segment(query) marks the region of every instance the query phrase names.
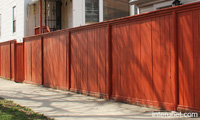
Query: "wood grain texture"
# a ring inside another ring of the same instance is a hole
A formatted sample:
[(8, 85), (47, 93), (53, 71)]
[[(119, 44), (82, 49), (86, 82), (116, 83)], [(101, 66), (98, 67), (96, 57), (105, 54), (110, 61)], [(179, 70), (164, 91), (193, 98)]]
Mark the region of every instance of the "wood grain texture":
[(67, 78), (68, 71), (67, 70), (68, 65), (67, 64), (67, 54), (69, 49), (67, 48), (69, 43), (67, 37), (67, 32), (60, 32), (60, 33), (45, 35), (47, 36), (43, 36), (43, 64), (44, 70), (43, 68), (44, 80), (44, 85), (46, 86), (59, 88), (64, 89), (68, 89), (69, 78)]

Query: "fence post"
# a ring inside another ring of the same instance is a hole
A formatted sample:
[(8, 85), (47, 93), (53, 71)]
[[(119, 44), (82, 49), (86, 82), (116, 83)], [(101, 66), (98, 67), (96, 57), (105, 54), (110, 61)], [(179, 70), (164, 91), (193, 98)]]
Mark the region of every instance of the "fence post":
[(44, 65), (43, 63), (44, 59), (43, 61), (44, 56), (44, 52), (43, 47), (44, 49), (43, 44), (43, 35), (41, 33), (41, 63), (42, 67), (41, 70), (42, 74), (42, 78), (41, 85), (45, 84), (44, 83)]
[(23, 37), (23, 44), (22, 42), (23, 46), (23, 71), (24, 69), (23, 74), (23, 79), (25, 82), (25, 44), (24, 43), (25, 39)]
[[(12, 66), (11, 65), (12, 65), (11, 52), (12, 51), (11, 46), (11, 42), (9, 40), (10, 51), (9, 55), (10, 53), (10, 59), (9, 57), (10, 61), (10, 73), (9, 79), (11, 80), (12, 74)], [(6, 79), (8, 79), (7, 77)]]
[(179, 77), (178, 72), (179, 74), (178, 69), (178, 45), (177, 30), (177, 15), (175, 9), (173, 12), (173, 17), (174, 31), (174, 47), (173, 45), (174, 49), (175, 55), (174, 53), (175, 57), (175, 71), (174, 75), (175, 79), (174, 77), (175, 91), (175, 106), (174, 110), (177, 111), (177, 109), (179, 101), (179, 91), (178, 93), (179, 89)]
[(67, 53), (68, 51), (68, 57), (67, 55), (68, 59), (67, 57), (68, 64), (66, 65), (68, 65), (67, 69), (68, 69), (67, 73), (68, 71), (68, 89), (70, 92), (71, 84), (71, 33), (72, 32), (68, 31), (68, 42), (69, 42), (67, 47), (68, 47), (67, 51), (68, 49)]
[(110, 24), (106, 25), (108, 26), (108, 99), (111, 99), (112, 93), (112, 28)]
[(17, 60), (16, 51), (17, 53), (16, 48), (16, 44), (17, 44), (15, 40), (14, 43), (14, 80), (16, 83), (16, 62)]

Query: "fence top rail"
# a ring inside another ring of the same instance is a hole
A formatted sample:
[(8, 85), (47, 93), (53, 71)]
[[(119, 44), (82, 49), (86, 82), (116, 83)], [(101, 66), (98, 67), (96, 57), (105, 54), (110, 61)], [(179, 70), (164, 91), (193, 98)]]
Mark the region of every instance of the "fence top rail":
[(64, 30), (60, 30), (46, 33), (36, 35), (28, 36), (23, 38), (24, 41), (30, 41), (36, 39), (34, 38), (39, 38), (42, 37), (40, 38), (53, 35), (64, 34), (62, 33), (66, 32), (66, 35), (69, 30), (67, 29), (62, 29)]
[(42, 34), (42, 37), (46, 37), (50, 36), (59, 35), (65, 33), (67, 34), (69, 30), (70, 29), (63, 29), (61, 30), (55, 31)]
[(22, 44), (23, 46), (23, 42), (18, 42), (15, 44), (19, 45)]
[(0, 45), (10, 43), (14, 43), (15, 42), (16, 44), (16, 39), (12, 40), (6, 41), (3, 42), (0, 42)]
[(26, 41), (34, 40), (36, 38), (41, 38), (43, 36), (41, 35), (35, 35), (31, 36), (25, 37), (23, 39), (24, 43)]

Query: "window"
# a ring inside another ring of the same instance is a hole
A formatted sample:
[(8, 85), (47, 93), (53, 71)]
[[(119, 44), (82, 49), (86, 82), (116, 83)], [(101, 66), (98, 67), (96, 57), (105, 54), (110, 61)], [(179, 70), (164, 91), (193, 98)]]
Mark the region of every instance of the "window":
[(16, 31), (16, 6), (14, 6), (13, 9), (13, 33), (17, 32)]
[(129, 1), (131, 0), (104, 0), (103, 3), (103, 19), (104, 21), (114, 19), (123, 17), (128, 16), (129, 16)]
[(1, 35), (1, 13), (0, 15), (0, 37)]
[(85, 21), (87, 23), (92, 23), (99, 22), (99, 0), (85, 0), (85, 18), (86, 16)]

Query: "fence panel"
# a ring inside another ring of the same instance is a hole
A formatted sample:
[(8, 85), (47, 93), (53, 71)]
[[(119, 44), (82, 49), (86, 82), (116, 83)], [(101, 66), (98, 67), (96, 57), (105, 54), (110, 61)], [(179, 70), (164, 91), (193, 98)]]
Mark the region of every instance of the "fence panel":
[(41, 37), (37, 37), (39, 38), (37, 40), (33, 40), (31, 41), (32, 43), (32, 79), (31, 77), (32, 82), (40, 85), (42, 84), (42, 41)]
[[(105, 95), (107, 95), (107, 90), (108, 73), (107, 75), (108, 70), (106, 66), (108, 62), (108, 32), (107, 27), (96, 27), (98, 28), (84, 30), (72, 31), (71, 36), (71, 89), (73, 90), (77, 90), (83, 92), (88, 92), (92, 95), (96, 95), (96, 93), (101, 93)], [(104, 33), (104, 35), (101, 34)]]
[(42, 84), (42, 37), (40, 36), (34, 36), (30, 37), (24, 38), (24, 67), (25, 73), (24, 71), (25, 77), (25, 82), (36, 84)]
[(199, 23), (200, 19), (199, 10), (191, 10), (193, 11), (188, 11), (182, 12), (178, 14), (178, 32), (179, 52), (178, 56), (179, 68), (179, 107), (192, 109), (196, 110), (200, 110), (200, 105), (199, 100), (200, 102), (200, 96), (198, 91), (200, 90), (199, 85), (200, 87), (199, 66), (200, 68), (199, 54), (200, 50), (199, 47), (200, 43), (199, 38), (199, 31), (200, 25)]
[(14, 80), (15, 76), (14, 75), (14, 71), (15, 73), (14, 68), (15, 64), (14, 63), (15, 59), (14, 56), (15, 41), (16, 42), (15, 40), (11, 40), (11, 41), (4, 42), (0, 44), (1, 48), (1, 76), (4, 78)]
[(31, 48), (31, 41), (24, 41), (24, 73), (25, 79), (24, 77), (25, 81), (25, 82), (30, 83), (31, 83), (31, 59), (32, 55)]
[[(197, 11), (193, 11), (193, 29), (194, 33), (193, 37), (194, 41), (193, 45), (194, 49), (194, 64), (193, 62), (194, 68), (194, 75), (193, 73), (194, 79), (194, 84), (193, 82), (194, 88), (193, 86), (194, 92), (194, 106), (193, 106), (196, 110), (200, 111), (200, 95), (198, 91), (200, 91), (200, 74), (197, 74), (200, 72), (199, 67), (200, 69), (200, 54), (199, 56), (200, 50), (200, 17), (199, 13), (200, 15), (200, 10), (195, 10)], [(198, 23), (197, 25), (195, 24)]]
[[(194, 92), (194, 106), (193, 106), (196, 110), (200, 111), (200, 95), (198, 91), (200, 91), (200, 74), (197, 74), (200, 72), (199, 67), (200, 69), (200, 54), (199, 56), (200, 50), (200, 17), (199, 13), (200, 15), (200, 10), (195, 10), (197, 11), (193, 11), (193, 27), (194, 25), (193, 29), (194, 33), (193, 37), (194, 41), (193, 45), (194, 49), (194, 64), (193, 62), (194, 68), (194, 75), (193, 73), (194, 79), (194, 84), (193, 82), (194, 88), (193, 86)], [(194, 24), (199, 23), (196, 25)]]
[(6, 43), (1, 43), (1, 75), (2, 77), (7, 79), (11, 79), (11, 54), (10, 53), (11, 49), (10, 42), (4, 42)]
[(48, 33), (50, 34), (43, 35), (43, 62), (44, 72), (43, 70), (44, 78), (44, 86), (53, 87), (63, 89), (68, 89), (69, 84), (68, 74), (69, 74), (67, 70), (68, 65), (67, 64), (67, 58), (69, 50), (69, 44), (67, 31), (57, 31), (59, 32)]
[(129, 23), (127, 23), (125, 24), (114, 25), (112, 26), (112, 30), (113, 54), (113, 69), (112, 67), (113, 73), (113, 89), (112, 96), (119, 99), (120, 100), (124, 98), (122, 97), (130, 97), (130, 96), (126, 94), (126, 89), (123, 88), (127, 88), (128, 91), (131, 91), (130, 88), (127, 78), (126, 74), (127, 72), (127, 59), (129, 55), (128, 53), (127, 55), (127, 48), (129, 48), (129, 43), (128, 45), (129, 39), (130, 28)]
[(131, 101), (135, 103), (145, 104), (151, 106), (155, 106), (173, 110), (174, 108), (174, 97), (172, 96), (175, 89), (173, 86), (174, 78), (171, 78), (171, 63), (175, 61), (171, 61), (171, 53), (174, 46), (173, 35), (174, 34), (169, 31), (173, 31), (173, 21), (172, 15), (163, 15), (158, 17), (146, 18), (145, 20), (135, 21), (128, 22), (119, 24), (113, 25), (112, 29), (113, 55), (113, 82), (112, 96), (120, 100), (127, 101), (125, 100)]
[(24, 80), (24, 58), (23, 53), (24, 55), (23, 50), (24, 50), (23, 47), (23, 43), (16, 43), (15, 46), (15, 82), (23, 82)]

